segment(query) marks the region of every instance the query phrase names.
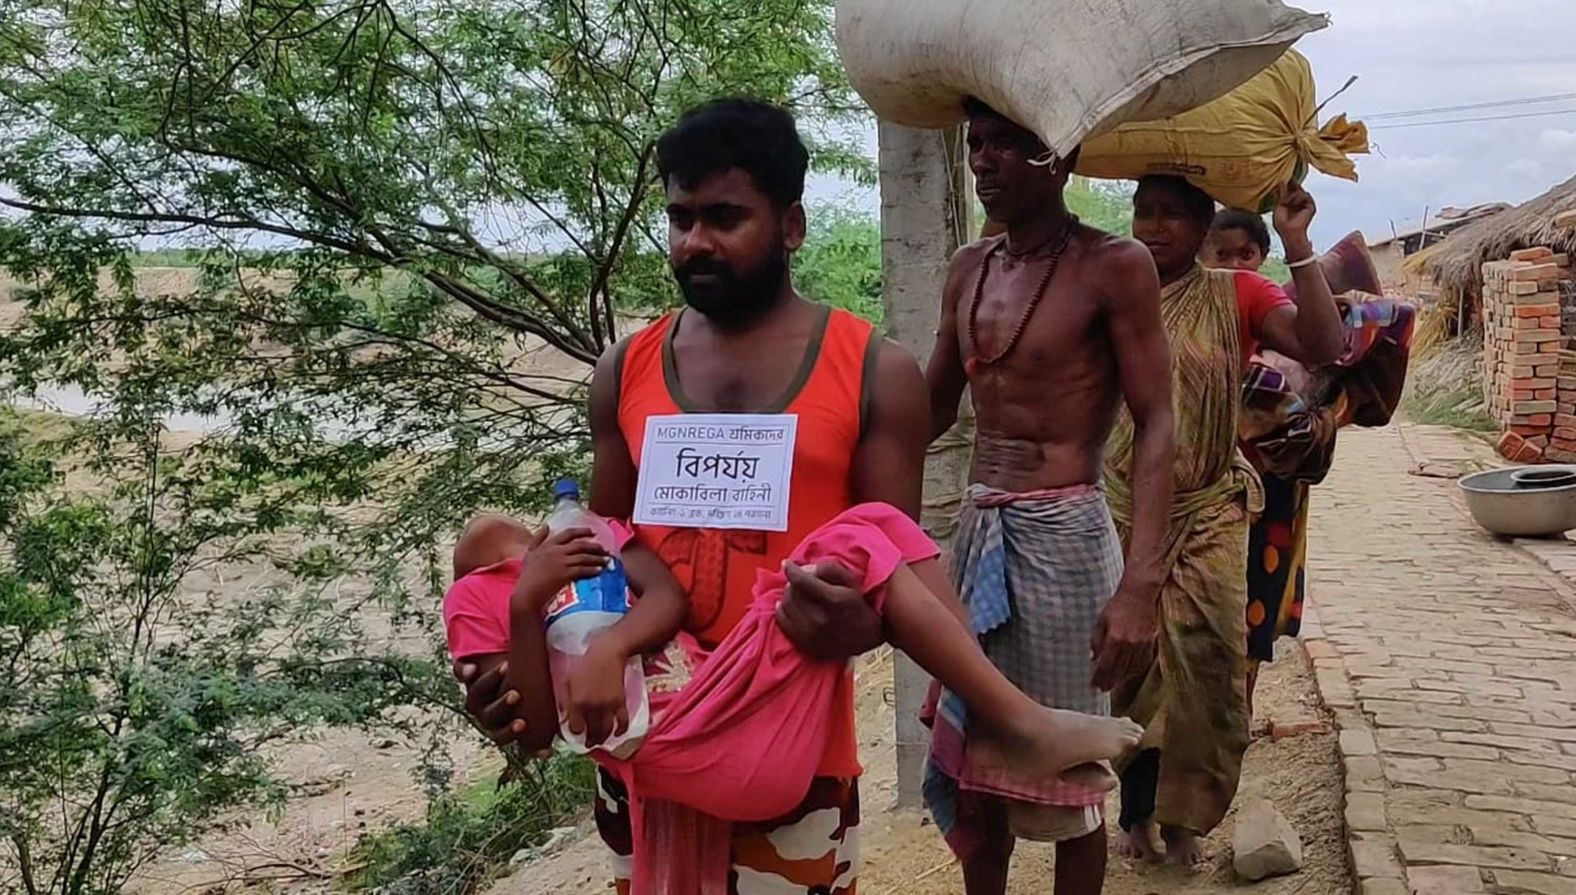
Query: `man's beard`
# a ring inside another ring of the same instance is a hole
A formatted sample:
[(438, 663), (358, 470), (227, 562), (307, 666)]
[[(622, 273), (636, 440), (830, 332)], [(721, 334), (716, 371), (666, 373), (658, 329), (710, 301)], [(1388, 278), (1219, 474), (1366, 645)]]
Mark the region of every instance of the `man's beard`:
[[(752, 322), (776, 304), (788, 269), (787, 253), (779, 249), (773, 251), (755, 268), (740, 273), (722, 262), (708, 259), (698, 259), (675, 269), (674, 273), (687, 305), (722, 327), (735, 327)], [(702, 284), (695, 284), (692, 277), (703, 274), (713, 276), (715, 280)]]

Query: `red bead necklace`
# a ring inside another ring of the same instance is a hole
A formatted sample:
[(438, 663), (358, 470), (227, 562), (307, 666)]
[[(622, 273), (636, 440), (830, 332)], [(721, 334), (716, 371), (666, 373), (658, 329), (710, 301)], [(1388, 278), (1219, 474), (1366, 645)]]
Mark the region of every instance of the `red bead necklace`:
[(987, 356), (980, 348), (976, 329), (977, 317), (993, 257), (1006, 246), (1006, 238), (1002, 239), (988, 250), (983, 260), (967, 316), (967, 334), (974, 356), (966, 363), (966, 371), (971, 374), (980, 366), (991, 366), (1000, 362), (1012, 352), (1021, 338), (1027, 324), (1042, 300), (1079, 223), (1077, 216), (1069, 216), (1068, 223), (1049, 259), (1048, 265), (1033, 296), (1026, 305), (1015, 327), (1006, 342), (998, 352)]

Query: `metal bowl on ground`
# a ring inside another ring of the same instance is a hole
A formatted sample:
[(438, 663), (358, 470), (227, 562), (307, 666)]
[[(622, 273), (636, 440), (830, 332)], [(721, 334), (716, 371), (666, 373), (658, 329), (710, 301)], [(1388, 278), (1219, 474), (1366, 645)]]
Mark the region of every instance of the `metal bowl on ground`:
[(1511, 480), (1519, 489), (1544, 489), (1576, 485), (1576, 468), (1566, 467), (1525, 467), (1512, 472)]
[(1495, 469), (1466, 476), (1458, 482), (1470, 512), (1477, 523), (1492, 534), (1508, 537), (1555, 537), (1576, 528), (1576, 464)]

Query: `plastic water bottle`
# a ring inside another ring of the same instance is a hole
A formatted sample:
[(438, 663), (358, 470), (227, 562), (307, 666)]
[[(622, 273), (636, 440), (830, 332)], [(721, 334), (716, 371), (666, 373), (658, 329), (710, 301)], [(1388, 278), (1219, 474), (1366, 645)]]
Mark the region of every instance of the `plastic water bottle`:
[[(550, 533), (572, 528), (587, 528), (611, 558), (602, 573), (570, 584), (549, 605), (546, 617), (546, 637), (557, 705), (564, 706), (567, 700), (563, 684), (574, 661), (585, 654), (589, 643), (596, 635), (621, 620), (630, 606), (626, 577), (613, 533), (605, 521), (582, 507), (579, 485), (570, 479), (558, 482), (554, 489), (556, 507), (546, 520)], [(624, 735), (612, 735), (596, 748), (626, 760), (641, 744), (649, 725), (649, 705), (640, 656), (631, 657), (625, 669), (625, 703), (630, 725)], [(571, 750), (583, 754), (590, 751), (583, 737), (568, 730), (562, 708), (560, 712), (560, 736)]]

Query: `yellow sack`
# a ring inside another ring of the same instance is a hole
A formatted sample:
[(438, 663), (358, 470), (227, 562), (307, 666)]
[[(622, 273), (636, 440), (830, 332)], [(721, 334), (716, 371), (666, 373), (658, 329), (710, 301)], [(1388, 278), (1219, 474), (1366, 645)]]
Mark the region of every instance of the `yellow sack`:
[(1290, 49), (1278, 62), (1225, 96), (1170, 119), (1126, 124), (1084, 143), (1076, 173), (1097, 179), (1137, 179), (1150, 174), (1180, 175), (1228, 207), (1264, 212), (1273, 208), (1279, 188), (1289, 181), (1303, 181), (1310, 165), (1323, 173), (1354, 181), (1359, 178), (1350, 155), (1369, 153), (1366, 126), (1342, 115), (1317, 128), (1316, 85), (1307, 59)]

